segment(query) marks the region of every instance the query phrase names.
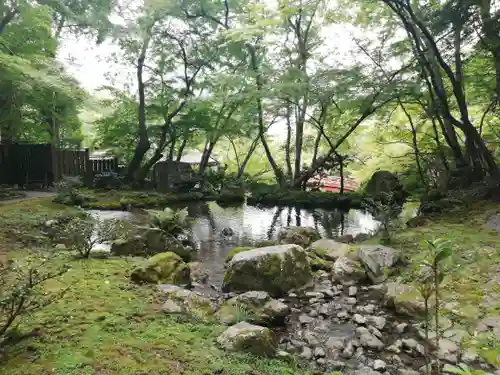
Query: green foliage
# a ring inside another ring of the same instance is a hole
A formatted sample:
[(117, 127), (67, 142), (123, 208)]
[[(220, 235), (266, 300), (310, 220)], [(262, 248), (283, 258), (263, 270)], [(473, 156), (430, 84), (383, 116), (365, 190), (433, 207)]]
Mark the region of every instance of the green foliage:
[(61, 180), (54, 183), (56, 190), (57, 194), (55, 198), (54, 197), (54, 202), (63, 204), (68, 205), (78, 206), (82, 206), (86, 203), (94, 199), (93, 195), (91, 193), (83, 191), (81, 188), (83, 187), (83, 183), (81, 178), (77, 176), (64, 176)]
[(76, 217), (72, 218), (63, 224), (62, 235), (70, 242), (72, 247), (84, 258), (89, 258), (93, 249), (96, 245), (108, 242), (118, 238), (121, 230), (121, 222), (117, 220), (100, 220), (95, 218), (90, 214), (86, 214), (82, 217)]
[(151, 218), (151, 226), (160, 229), (165, 232), (173, 236), (176, 236), (188, 229), (190, 225), (190, 220), (187, 208), (179, 209), (174, 209), (166, 207), (163, 211), (159, 212), (153, 214)]
[(238, 323), (245, 321), (247, 321), (251, 315), (246, 306), (238, 303), (234, 306), (235, 310), (235, 322)]
[[(425, 335), (426, 341), (425, 345), (426, 353), (426, 374), (431, 374), (428, 344), (429, 346), (429, 330), (431, 318), (434, 318), (435, 342), (436, 347), (439, 348), (439, 340), (442, 334), (439, 327), (441, 285), (445, 276), (444, 264), (447, 259), (451, 257), (452, 253), (452, 248), (450, 242), (443, 238), (437, 238), (433, 240), (425, 240), (424, 244), (427, 251), (417, 265), (417, 289), (424, 300), (425, 308)], [(434, 309), (432, 312), (429, 307), (429, 301), (434, 295)], [(440, 368), (439, 359), (437, 363), (437, 368)]]
[(402, 206), (395, 201), (392, 193), (379, 193), (379, 196), (385, 197), (381, 200), (374, 199), (370, 197), (365, 197), (363, 200), (363, 206), (372, 214), (373, 218), (381, 223), (382, 227), (382, 241), (389, 243), (391, 242), (392, 232), (402, 225), (397, 219), (402, 211)]
[(484, 371), (482, 370), (475, 370), (465, 364), (459, 364), (458, 366), (454, 366), (448, 367), (446, 371), (449, 373), (460, 375), (494, 375), (493, 373)]

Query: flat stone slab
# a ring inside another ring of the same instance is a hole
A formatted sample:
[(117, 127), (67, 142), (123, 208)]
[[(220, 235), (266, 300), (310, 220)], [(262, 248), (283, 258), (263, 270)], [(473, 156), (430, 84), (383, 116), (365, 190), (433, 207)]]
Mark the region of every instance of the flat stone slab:
[(496, 213), (498, 214), (491, 215), (486, 224), (486, 226), (488, 229), (492, 229), (496, 231), (498, 233), (500, 233), (500, 213)]

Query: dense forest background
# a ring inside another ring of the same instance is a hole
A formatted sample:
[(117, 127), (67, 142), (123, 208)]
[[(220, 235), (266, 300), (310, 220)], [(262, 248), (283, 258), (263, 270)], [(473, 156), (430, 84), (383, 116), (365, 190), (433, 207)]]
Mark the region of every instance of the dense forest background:
[[(463, 0), (411, 2), (406, 0), (321, 1), (159, 0), (134, 1), (92, 0), (11, 0), (0, 4), (0, 122), (2, 143), (19, 142), (51, 143), (61, 147), (88, 147), (112, 152), (119, 157), (128, 180), (143, 181), (157, 160), (178, 160), (191, 149), (201, 150), (200, 176), (214, 154), (238, 179), (244, 176), (299, 188), (318, 173), (336, 175), (340, 167), (362, 182), (377, 169), (399, 172), (407, 188), (420, 191), (444, 185), (456, 171), (477, 180), (498, 175), (500, 129), (500, 3), (495, 0)], [(86, 92), (57, 56), (62, 42), (67, 36), (95, 43), (110, 42), (117, 48), (108, 58), (118, 70), (109, 75), (108, 84), (92, 94)], [(334, 40), (340, 29), (347, 40)]]

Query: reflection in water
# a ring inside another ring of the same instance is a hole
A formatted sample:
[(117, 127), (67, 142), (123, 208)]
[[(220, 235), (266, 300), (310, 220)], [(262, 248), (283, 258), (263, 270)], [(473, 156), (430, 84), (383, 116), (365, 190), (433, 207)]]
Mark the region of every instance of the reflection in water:
[[(193, 237), (199, 247), (198, 260), (202, 262), (209, 272), (211, 283), (220, 284), (223, 276), (225, 256), (233, 247), (250, 246), (261, 240), (273, 240), (277, 238), (280, 228), (288, 226), (308, 226), (316, 228), (324, 238), (333, 238), (346, 234), (368, 233), (377, 229), (379, 223), (373, 219), (371, 215), (363, 211), (357, 210), (344, 211), (316, 209), (312, 210), (289, 207), (282, 207), (266, 208), (243, 205), (238, 207), (222, 207), (214, 202), (188, 205), (189, 215), (195, 219), (191, 229)], [(90, 211), (102, 219), (108, 219), (112, 218), (124, 220), (143, 225), (147, 224), (147, 212), (141, 210), (129, 212), (113, 211)], [(225, 228), (231, 228), (235, 233), (231, 236), (223, 236), (221, 232)]]
[[(193, 237), (199, 245), (198, 258), (210, 270), (211, 282), (218, 284), (222, 282), (226, 254), (234, 247), (251, 246), (261, 240), (273, 240), (277, 238), (280, 228), (288, 226), (309, 226), (314, 227), (326, 238), (334, 238), (344, 234), (351, 234), (366, 233), (376, 230), (379, 224), (369, 214), (359, 210), (351, 210), (347, 212), (338, 210), (330, 211), (320, 209), (310, 210), (288, 207), (265, 208), (252, 206), (230, 207), (223, 208), (215, 203), (208, 203), (208, 209), (199, 215), (193, 215), (196, 219), (192, 227)], [(229, 227), (234, 231), (234, 235), (229, 237), (223, 236), (220, 231)]]

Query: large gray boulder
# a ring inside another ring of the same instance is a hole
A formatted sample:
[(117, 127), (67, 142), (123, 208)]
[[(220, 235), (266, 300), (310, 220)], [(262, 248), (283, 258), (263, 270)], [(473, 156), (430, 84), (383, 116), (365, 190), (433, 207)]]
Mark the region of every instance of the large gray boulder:
[(358, 258), (366, 270), (368, 276), (373, 283), (377, 284), (386, 280), (390, 273), (391, 269), (399, 263), (401, 259), (401, 251), (393, 248), (380, 245), (365, 245), (360, 247), (357, 253)]
[(135, 236), (137, 237), (133, 237), (125, 239), (118, 239), (112, 242), (110, 250), (111, 254), (118, 256), (144, 256), (148, 254), (147, 249), (143, 239), (139, 236)]
[(314, 242), (310, 245), (310, 250), (315, 253), (319, 257), (327, 260), (336, 261), (340, 257), (348, 255), (352, 251), (352, 247), (348, 244), (339, 242), (335, 240), (329, 239), (321, 239)]
[(350, 285), (358, 283), (366, 280), (367, 276), (365, 270), (360, 262), (356, 259), (346, 256), (340, 256), (335, 262), (333, 266), (333, 278), (337, 281), (345, 285)]
[(297, 289), (302, 287), (309, 283), (312, 277), (310, 264), (308, 259), (307, 254), (303, 248), (297, 245), (279, 245), (260, 248), (242, 252), (235, 255), (228, 264), (224, 277), (223, 290), (227, 292), (243, 292), (255, 290), (266, 291), (272, 296), (279, 296), (283, 295), (292, 289)]
[(275, 355), (278, 347), (277, 342), (271, 330), (265, 327), (250, 324), (246, 322), (241, 322), (229, 328), (217, 338), (218, 344), (224, 349), (230, 351), (242, 351), (249, 352), (256, 355), (269, 357)]
[(263, 291), (250, 291), (229, 299), (221, 305), (217, 315), (221, 323), (230, 325), (242, 320), (255, 324), (270, 325), (279, 325), (283, 323), (285, 318), (290, 312), (290, 308), (285, 304), (275, 299), (272, 299), (268, 293)]
[(311, 243), (320, 239), (321, 238), (319, 233), (316, 229), (312, 227), (308, 227), (290, 226), (291, 227), (286, 227), (280, 230), (278, 237), (278, 242), (281, 244), (295, 244), (300, 246), (304, 248), (308, 247)]

